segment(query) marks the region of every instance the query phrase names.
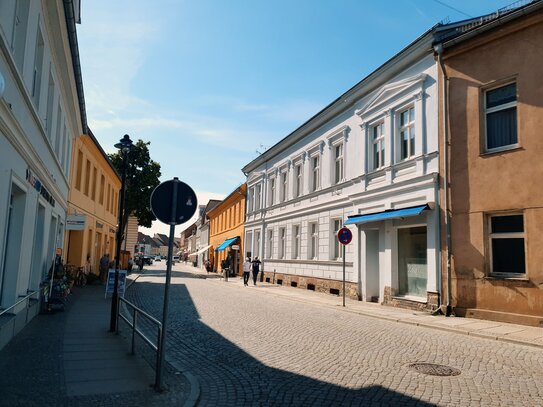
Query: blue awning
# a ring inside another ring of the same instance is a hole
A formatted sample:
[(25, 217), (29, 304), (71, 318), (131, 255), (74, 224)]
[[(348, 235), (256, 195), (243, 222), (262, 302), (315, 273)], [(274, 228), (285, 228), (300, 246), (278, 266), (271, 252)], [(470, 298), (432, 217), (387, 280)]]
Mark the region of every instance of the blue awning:
[(350, 216), (344, 223), (344, 225), (358, 224), (389, 219), (402, 218), (406, 217), (419, 215), (425, 210), (430, 209), (429, 204), (422, 205), (408, 208), (393, 210), (389, 210), (377, 213), (370, 214), (364, 215), (360, 215)]
[(223, 251), (233, 243), (239, 237), (235, 237), (233, 238), (227, 239), (220, 245), (215, 249), (215, 252), (219, 252)]

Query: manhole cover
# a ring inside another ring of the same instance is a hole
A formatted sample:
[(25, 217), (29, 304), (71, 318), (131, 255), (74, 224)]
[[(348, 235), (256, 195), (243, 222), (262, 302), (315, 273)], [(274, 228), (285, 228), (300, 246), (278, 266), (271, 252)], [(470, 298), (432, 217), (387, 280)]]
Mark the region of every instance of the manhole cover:
[(437, 364), (429, 363), (415, 363), (408, 365), (408, 367), (420, 373), (436, 376), (453, 376), (460, 375), (461, 371), (458, 369), (449, 366)]

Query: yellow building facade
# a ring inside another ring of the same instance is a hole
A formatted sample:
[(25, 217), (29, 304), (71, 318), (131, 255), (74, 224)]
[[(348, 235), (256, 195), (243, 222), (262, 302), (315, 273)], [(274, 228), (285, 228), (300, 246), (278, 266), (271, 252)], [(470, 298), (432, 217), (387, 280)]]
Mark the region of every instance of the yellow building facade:
[[(213, 265), (213, 270), (221, 272), (221, 262), (228, 258), (233, 274), (240, 275), (244, 272), (242, 270), (244, 247), (244, 225), (246, 205), (246, 184), (244, 183), (227, 196), (223, 201), (206, 214), (210, 221), (209, 242), (210, 246), (209, 251), (210, 260)], [(221, 245), (226, 246), (221, 251)]]
[(70, 186), (68, 202), (68, 214), (64, 250), (66, 263), (78, 267), (85, 267), (88, 263), (92, 272), (98, 275), (100, 258), (105, 254), (109, 254), (111, 261), (115, 257), (115, 242), (118, 218), (119, 194), (121, 186), (121, 179), (111, 162), (90, 130), (89, 134), (81, 135), (74, 141), (72, 155), (72, 166), (70, 174)]

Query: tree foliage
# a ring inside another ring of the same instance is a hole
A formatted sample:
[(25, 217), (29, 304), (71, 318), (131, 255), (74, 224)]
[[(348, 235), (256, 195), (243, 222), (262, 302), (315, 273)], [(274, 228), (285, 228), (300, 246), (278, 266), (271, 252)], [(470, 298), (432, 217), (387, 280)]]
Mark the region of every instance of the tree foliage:
[[(145, 227), (151, 227), (152, 221), (157, 219), (150, 210), (150, 200), (151, 194), (155, 187), (160, 184), (159, 178), (161, 174), (160, 169), (160, 163), (153, 161), (150, 157), (149, 148), (150, 142), (145, 142), (140, 139), (135, 143), (133, 148), (128, 154), (126, 173), (125, 214), (122, 224), (127, 225), (128, 216), (132, 214), (137, 217), (139, 225)], [(119, 152), (108, 155), (120, 175), (122, 175), (122, 154)]]

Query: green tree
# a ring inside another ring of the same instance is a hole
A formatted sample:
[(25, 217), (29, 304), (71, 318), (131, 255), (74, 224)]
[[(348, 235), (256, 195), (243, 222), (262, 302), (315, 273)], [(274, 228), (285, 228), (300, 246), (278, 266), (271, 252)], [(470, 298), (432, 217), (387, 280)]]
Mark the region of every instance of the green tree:
[[(128, 217), (132, 214), (137, 217), (139, 225), (145, 227), (151, 227), (151, 224), (156, 218), (150, 209), (150, 200), (151, 194), (155, 187), (160, 184), (159, 178), (161, 174), (160, 169), (160, 163), (153, 161), (150, 157), (149, 148), (150, 142), (145, 142), (140, 139), (134, 145), (132, 149), (128, 154), (126, 173), (125, 214), (122, 224), (127, 225)], [(117, 171), (122, 175), (122, 154), (119, 152), (108, 155)]]

